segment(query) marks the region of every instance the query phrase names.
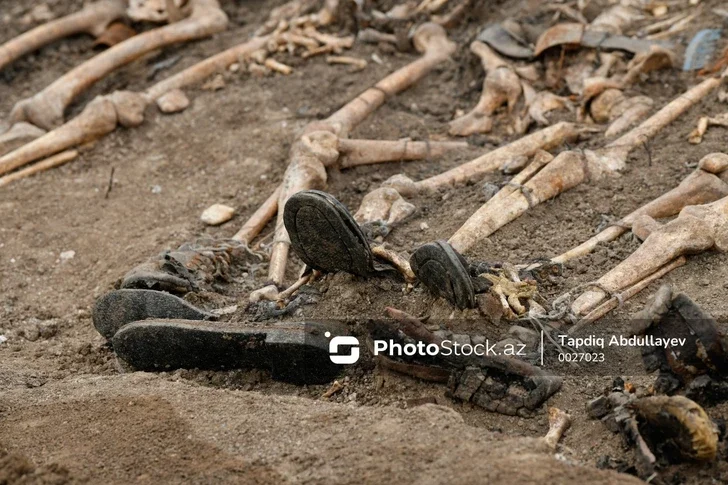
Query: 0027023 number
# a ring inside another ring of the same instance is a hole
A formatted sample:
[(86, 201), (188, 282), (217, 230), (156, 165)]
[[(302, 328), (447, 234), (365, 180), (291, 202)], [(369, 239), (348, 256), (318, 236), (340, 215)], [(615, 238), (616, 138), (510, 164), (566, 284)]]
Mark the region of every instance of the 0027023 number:
[(559, 353), (558, 358), (559, 362), (604, 362), (605, 358), (604, 353)]

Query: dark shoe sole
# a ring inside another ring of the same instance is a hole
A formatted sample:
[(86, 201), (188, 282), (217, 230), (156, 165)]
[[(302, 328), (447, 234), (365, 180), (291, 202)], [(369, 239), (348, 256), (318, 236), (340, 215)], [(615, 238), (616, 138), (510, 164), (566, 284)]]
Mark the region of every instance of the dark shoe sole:
[(332, 336), (345, 334), (345, 327), (336, 324), (308, 323), (287, 323), (257, 327), (246, 327), (227, 323), (172, 320), (147, 320), (126, 325), (113, 336), (112, 343), (117, 356), (126, 366), (143, 371), (166, 371), (177, 369), (225, 370), (245, 368), (269, 369), (274, 379), (300, 384), (320, 384), (330, 382), (343, 368), (330, 360), (328, 331)]
[(375, 272), (371, 249), (361, 229), (344, 205), (330, 195), (319, 191), (309, 190), (296, 193), (286, 203), (284, 213), (284, 223), (291, 241), (291, 246), (302, 261), (312, 268), (325, 272), (336, 272), (341, 271), (365, 277), (370, 276)]
[(444, 240), (423, 245), (414, 252), (410, 260), (411, 268), (419, 280), (433, 293), (448, 300), (451, 304), (462, 310), (475, 307), (475, 291), (467, 267), (467, 262)]
[(93, 323), (98, 332), (107, 339), (111, 339), (120, 328), (132, 322), (151, 318), (164, 319), (207, 320), (217, 320), (216, 316), (193, 306), (177, 296), (158, 291), (137, 289), (123, 289), (110, 292), (99, 298), (96, 302), (93, 309)]

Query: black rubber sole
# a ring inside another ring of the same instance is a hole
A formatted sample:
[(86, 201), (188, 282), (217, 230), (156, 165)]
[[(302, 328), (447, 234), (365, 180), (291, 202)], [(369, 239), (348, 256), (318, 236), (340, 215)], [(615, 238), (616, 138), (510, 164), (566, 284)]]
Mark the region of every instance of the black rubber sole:
[(325, 272), (336, 272), (341, 271), (365, 277), (371, 276), (375, 273), (373, 256), (369, 245), (359, 226), (344, 205), (330, 195), (320, 191), (309, 190), (296, 193), (287, 201), (284, 212), (284, 223), (291, 241), (291, 246), (302, 261), (312, 268)]
[(328, 331), (331, 337), (345, 334), (345, 327), (332, 323), (289, 323), (255, 327), (238, 326), (227, 323), (173, 320), (148, 320), (129, 324), (118, 331), (111, 340), (118, 358), (131, 368), (143, 371), (167, 371), (180, 368), (210, 370), (225, 370), (247, 368), (269, 369), (274, 379), (300, 384), (320, 384), (329, 382), (335, 378), (343, 368), (330, 360)]
[(109, 292), (98, 299), (93, 307), (93, 323), (98, 332), (107, 339), (111, 339), (120, 328), (132, 322), (151, 318), (162, 319), (207, 320), (217, 320), (215, 315), (195, 307), (178, 297), (165, 292), (137, 289), (123, 289)]
[(475, 294), (474, 287), (467, 269), (467, 262), (446, 241), (437, 241), (420, 246), (410, 258), (410, 265), (417, 278), (433, 293), (448, 300), (451, 304), (461, 309), (471, 308), (475, 307)]

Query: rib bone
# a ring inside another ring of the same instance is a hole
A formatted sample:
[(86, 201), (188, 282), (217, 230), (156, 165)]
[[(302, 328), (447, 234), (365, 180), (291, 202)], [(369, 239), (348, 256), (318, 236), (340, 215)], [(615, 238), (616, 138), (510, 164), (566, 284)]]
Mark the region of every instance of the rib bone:
[(176, 23), (157, 28), (135, 36), (112, 47), (73, 69), (55, 81), (43, 90), (32, 97), (18, 102), (13, 109), (10, 116), (11, 122), (27, 121), (43, 129), (50, 129), (62, 124), (65, 109), (75, 99), (98, 81), (116, 69), (133, 61), (145, 54), (159, 48), (176, 43), (189, 41), (210, 35), (225, 29), (227, 25), (227, 16), (220, 8), (217, 0), (194, 0), (192, 14), (186, 19)]
[(66, 37), (82, 33), (87, 33), (97, 37), (114, 21), (124, 17), (126, 6), (124, 0), (102, 0), (87, 6), (78, 12), (41, 25), (11, 40), (0, 46), (0, 71), (6, 66), (23, 56), (53, 42)]

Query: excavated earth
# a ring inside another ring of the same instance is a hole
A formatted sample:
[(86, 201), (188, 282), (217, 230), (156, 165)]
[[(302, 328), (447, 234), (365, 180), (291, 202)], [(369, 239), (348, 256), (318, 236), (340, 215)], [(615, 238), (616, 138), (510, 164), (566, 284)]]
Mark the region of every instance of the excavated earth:
[[(277, 58), (295, 67), (290, 76), (253, 77), (241, 71), (223, 73), (223, 89), (187, 88), (192, 105), (179, 115), (165, 116), (150, 107), (142, 127), (120, 130), (82, 149), (80, 157), (67, 165), (0, 189), (0, 334), (8, 339), (0, 344), (0, 483), (218, 483), (636, 483), (639, 479), (628, 475), (633, 453), (601, 423), (588, 419), (584, 403), (600, 394), (619, 375), (644, 389), (654, 377), (642, 375), (636, 351), (610, 363), (607, 372), (565, 374), (563, 388), (548, 403), (572, 414), (573, 424), (555, 455), (538, 440), (549, 429), (545, 406), (533, 419), (503, 416), (448, 398), (445, 386), (426, 383), (377, 368), (369, 357), (342, 372), (343, 390), (326, 400), (320, 398), (328, 386), (296, 386), (275, 382), (263, 371), (121, 373), (111, 349), (91, 325), (93, 300), (112, 288), (128, 269), (161, 251), (203, 236), (229, 238), (281, 181), (289, 146), (306, 123), (326, 116), (385, 75), (417, 55), (358, 43), (348, 54), (369, 60), (366, 70), (355, 73), (317, 57), (307, 60), (281, 53)], [(701, 145), (689, 145), (687, 137), (701, 115), (716, 115), (728, 109), (713, 93), (631, 156), (621, 176), (579, 187), (538, 207), (496, 233), (467, 256), (481, 260), (519, 262), (554, 256), (595, 234), (600, 225), (619, 218), (678, 184), (705, 154), (725, 150), (726, 130), (710, 129)], [(459, 45), (456, 55), (414, 87), (385, 105), (354, 131), (355, 138), (443, 138), (456, 110), (473, 107), (479, 96), (484, 72), (467, 48), (483, 25), (509, 17), (529, 16), (539, 1), (476, 2), (463, 24), (449, 34)], [(461, 333), (505, 335), (509, 322), (492, 323), (474, 311), (456, 312), (418, 287), (409, 293), (390, 281), (363, 281), (344, 275), (330, 275), (307, 290), (319, 302), (302, 307), (283, 319), (337, 318), (349, 323), (355, 335), (369, 319), (381, 317), (386, 306), (395, 306)], [(119, 89), (139, 90), (251, 35), (280, 1), (223, 0), (231, 25), (226, 32), (199, 42), (157, 51), (104, 79), (68, 110), (71, 117), (95, 95)], [(363, 195), (397, 172), (419, 179), (467, 161), (511, 140), (500, 112), (494, 133), (469, 138), (472, 149), (437, 160), (330, 171), (328, 190), (348, 206), (356, 209)], [(392, 248), (406, 254), (424, 242), (448, 238), (485, 199), (482, 182), (417, 200), (418, 213), (387, 237)], [(88, 37), (79, 36), (54, 43), (0, 72), (0, 119), (4, 119), (15, 102), (42, 89), (67, 70), (95, 54)], [(707, 251), (663, 278), (714, 315), (725, 329), (727, 313), (728, 255)], [(549, 299), (605, 273), (639, 245), (627, 235), (570, 264), (541, 294)], [(238, 306), (228, 319), (242, 323), (252, 315), (247, 306), (249, 292), (265, 283), (265, 266), (226, 289), (225, 296), (201, 295), (194, 302), (209, 307)], [(675, 69), (653, 73), (627, 93), (651, 95), (659, 107), (698, 81), (696, 75)], [(662, 472), (669, 483), (728, 483), (728, 464), (723, 457), (712, 463), (675, 465)], [(21, 21), (33, 5), (17, 0), (3, 0), (0, 9), (0, 43), (33, 26)], [(655, 282), (598, 325), (613, 331), (625, 330), (629, 318), (660, 286)], [(687, 30), (673, 37), (681, 55), (689, 39), (701, 28), (721, 26), (721, 17), (710, 12), (723, 2), (708, 0)], [(212, 229), (200, 222), (200, 213), (212, 203), (225, 203), (238, 211), (230, 223)], [(81, 0), (48, 0), (47, 5), (56, 17), (82, 8)], [(728, 404), (706, 409), (714, 419), (728, 416)], [(301, 263), (294, 258), (287, 278), (293, 282)], [(577, 145), (590, 148), (602, 143), (598, 136)], [(494, 173), (485, 182), (503, 183), (506, 177)], [(263, 231), (268, 246), (273, 225)]]

